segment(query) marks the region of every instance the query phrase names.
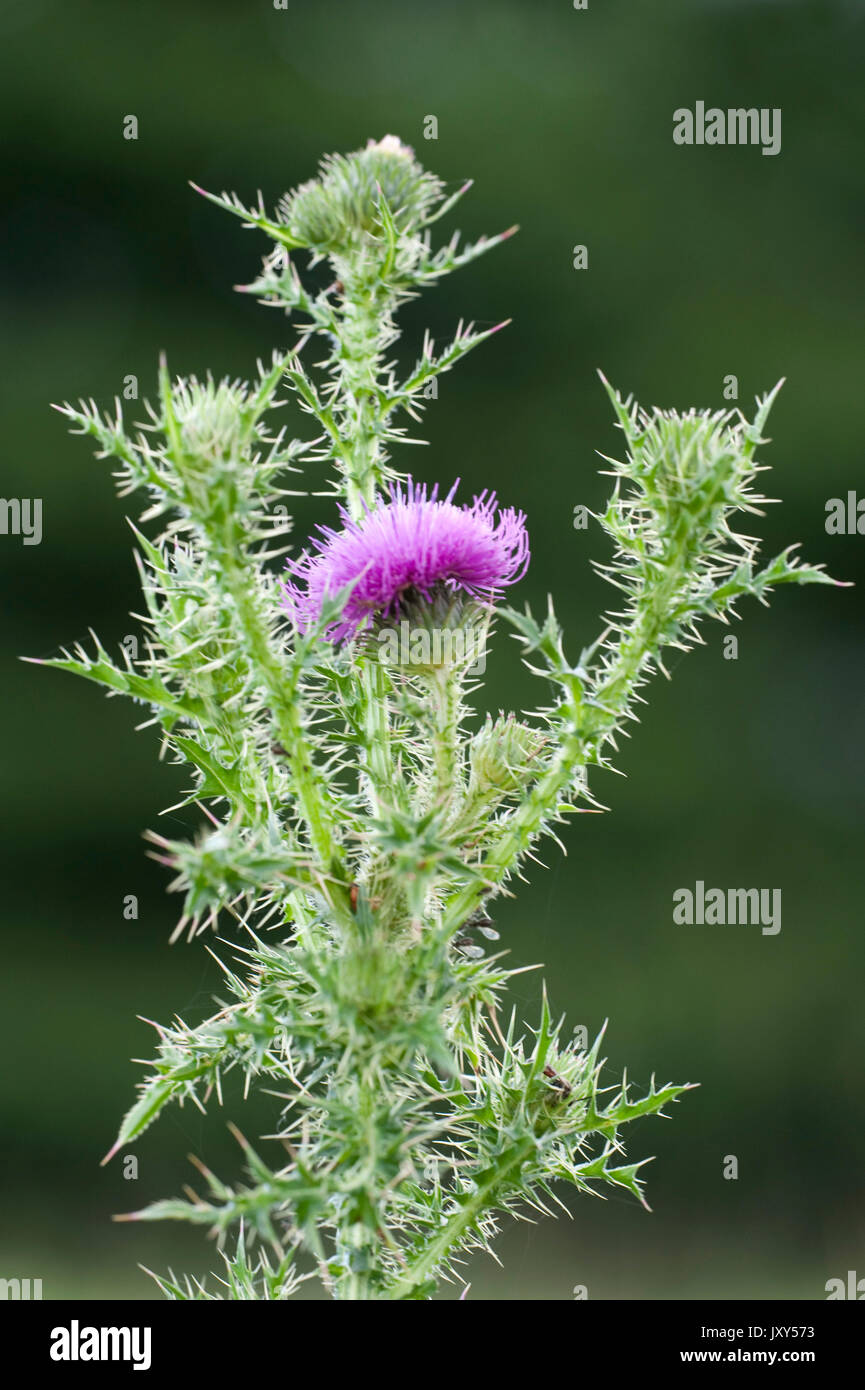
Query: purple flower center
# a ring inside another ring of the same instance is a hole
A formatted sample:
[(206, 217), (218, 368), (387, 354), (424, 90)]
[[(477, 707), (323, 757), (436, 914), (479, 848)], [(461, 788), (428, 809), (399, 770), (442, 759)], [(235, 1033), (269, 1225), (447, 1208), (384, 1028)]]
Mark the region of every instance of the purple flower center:
[(392, 484), (387, 502), (380, 499), (355, 522), (341, 506), (342, 530), (321, 526), (310, 551), (288, 565), (291, 578), (283, 583), (284, 605), (303, 632), (319, 619), (324, 601), (350, 585), (354, 585), (340, 619), (326, 633), (336, 643), (353, 637), (376, 616), (392, 617), (398, 614), (401, 599), (409, 595), (431, 602), (437, 590), (463, 591), (472, 598), (492, 601), (499, 590), (524, 576), (530, 557), (524, 514), (513, 509), (498, 509), (495, 493), (485, 492), (475, 497), (472, 506), (459, 506), (452, 501), (458, 482), (444, 499), (439, 499), (437, 485), (428, 497), (426, 486), (408, 482), (405, 487)]

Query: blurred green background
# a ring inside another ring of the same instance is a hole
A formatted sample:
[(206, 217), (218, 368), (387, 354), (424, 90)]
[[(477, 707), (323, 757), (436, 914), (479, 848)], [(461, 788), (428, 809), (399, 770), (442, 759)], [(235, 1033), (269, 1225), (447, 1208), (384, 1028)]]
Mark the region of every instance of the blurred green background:
[[(574, 506), (599, 507), (606, 493), (595, 450), (614, 453), (619, 442), (595, 368), (648, 405), (721, 407), (724, 376), (737, 374), (742, 405), (786, 375), (771, 427), (768, 547), (795, 540), (842, 579), (862, 581), (864, 539), (824, 534), (825, 500), (864, 485), (863, 458), (863, 3), (591, 2), (581, 13), (566, 0), (335, 3), (205, 0), (119, 7), (108, 0), (5, 0), (1, 11), (3, 496), (44, 499), (42, 545), (3, 535), (3, 886), (0, 1276), (42, 1278), (45, 1297), (154, 1297), (137, 1264), (204, 1271), (217, 1261), (194, 1232), (112, 1225), (108, 1216), (181, 1189), (191, 1149), (228, 1177), (240, 1170), (221, 1116), (174, 1110), (140, 1142), (138, 1180), (98, 1166), (141, 1071), (127, 1059), (150, 1055), (148, 1018), (201, 1017), (218, 977), (202, 944), (167, 946), (176, 906), (140, 838), (184, 783), (157, 759), (153, 732), (134, 733), (139, 711), (62, 675), (19, 664), (17, 654), (48, 656), (94, 627), (110, 649), (137, 626), (126, 614), (139, 607), (129, 534), (105, 464), (67, 435), (47, 403), (86, 394), (107, 405), (130, 373), (151, 394), (160, 349), (176, 372), (252, 373), (256, 357), (294, 341), (289, 324), (230, 290), (254, 276), (266, 242), (193, 195), (186, 180), (268, 202), (313, 172), (318, 156), (394, 131), (446, 180), (476, 179), (455, 220), (468, 236), (521, 223), (521, 235), (407, 309), (402, 355), (412, 361), (425, 324), (443, 341), (461, 318), (514, 324), (445, 379), (425, 423), (432, 447), (402, 458), (421, 477), (496, 489), (528, 513), (535, 559), (521, 595), (540, 607), (553, 589), (576, 655), (611, 596), (589, 566), (607, 555), (599, 530), (573, 530)], [(823, 1298), (826, 1279), (865, 1269), (862, 855), (862, 589), (782, 591), (770, 611), (745, 609), (736, 662), (722, 659), (722, 627), (651, 691), (651, 706), (620, 760), (628, 778), (595, 778), (612, 814), (583, 817), (497, 917), (514, 964), (544, 961), (555, 1007), (593, 1032), (609, 1017), (610, 1073), (702, 1082), (664, 1121), (646, 1121), (631, 1134), (631, 1155), (658, 1155), (648, 1174), (652, 1216), (629, 1200), (572, 1202), (573, 1221), (507, 1227), (503, 1271), (483, 1260), (472, 1269), (473, 1297), (568, 1300), (579, 1283), (595, 1298)], [(672, 111), (706, 104), (783, 108), (783, 151), (773, 159), (754, 148), (679, 148), (672, 143)], [(782, 887), (783, 929), (674, 927), (671, 893), (700, 879), (710, 885)], [(489, 669), (489, 703), (518, 708), (541, 698), (503, 638)], [(270, 1115), (232, 1098), (227, 1111), (252, 1136), (269, 1128)], [(318, 502), (299, 508), (298, 540), (323, 512)], [(535, 1001), (539, 977), (523, 976), (518, 1004)], [(589, 269), (572, 269), (574, 245), (588, 246)], [(140, 898), (139, 920), (123, 920), (126, 894)], [(122, 138), (127, 114), (139, 118), (138, 141)], [(721, 1175), (729, 1154), (739, 1157), (738, 1181)], [(438, 117), (438, 140), (423, 140), (426, 116)], [(190, 823), (174, 814), (160, 821), (172, 834)]]

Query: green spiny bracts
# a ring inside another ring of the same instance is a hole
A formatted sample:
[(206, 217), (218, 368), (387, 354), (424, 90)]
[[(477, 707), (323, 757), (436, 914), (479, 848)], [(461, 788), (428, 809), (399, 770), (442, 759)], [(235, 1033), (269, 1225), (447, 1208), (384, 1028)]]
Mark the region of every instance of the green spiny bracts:
[(321, 254), (343, 255), (364, 244), (374, 250), (384, 242), (385, 218), (390, 217), (405, 235), (419, 232), (443, 193), (440, 181), (422, 169), (411, 150), (391, 135), (379, 141), (370, 141), (365, 148), (347, 156), (335, 155), (323, 160), (319, 177), (306, 183), (284, 198), (278, 208), (279, 219), (296, 243)]
[(482, 729), (472, 737), (469, 753), (472, 789), (482, 796), (492, 793), (514, 793), (528, 786), (536, 778), (540, 759), (547, 740), (541, 731), (518, 720), (510, 713), (493, 721), (489, 716)]

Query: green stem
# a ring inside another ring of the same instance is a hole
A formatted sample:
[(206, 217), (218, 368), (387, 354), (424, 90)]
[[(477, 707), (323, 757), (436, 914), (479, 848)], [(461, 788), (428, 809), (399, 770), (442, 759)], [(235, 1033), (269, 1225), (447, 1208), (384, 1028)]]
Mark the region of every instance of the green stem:
[(463, 1200), (441, 1228), (430, 1238), (405, 1272), (398, 1276), (388, 1288), (388, 1296), (395, 1300), (408, 1299), (419, 1289), (426, 1285), (464, 1235), (477, 1224), (483, 1212), (499, 1205), (502, 1197), (508, 1189), (518, 1186), (520, 1172), (537, 1147), (533, 1138), (526, 1138), (499, 1156), (499, 1161), (476, 1180), (473, 1192)]
[(459, 733), (461, 697), (461, 687), (458, 675), (447, 665), (435, 669), (428, 679), (433, 715), (432, 730), (433, 771), (432, 803), (441, 808), (446, 817), (452, 812), (457, 794), (460, 790), (460, 758)]
[(341, 432), (348, 442), (338, 462), (344, 475), (348, 509), (354, 520), (362, 515), (365, 507), (371, 506), (384, 477), (383, 464), (381, 401), (379, 382), (381, 346), (386, 337), (393, 310), (393, 297), (379, 281), (369, 277), (369, 272), (349, 262), (341, 270), (344, 292), (343, 309), (338, 321), (337, 333), (340, 341), (340, 370), (337, 379), (341, 398), (339, 412)]
[[(336, 267), (342, 287), (343, 305), (333, 327), (339, 343), (336, 399), (332, 407), (343, 444), (335, 459), (342, 473), (348, 513), (358, 521), (373, 504), (384, 477), (384, 463), (382, 403), (384, 397), (379, 385), (381, 350), (388, 343), (394, 298), (369, 266), (349, 261)], [(363, 710), (365, 778), (373, 814), (381, 818), (405, 799), (395, 763), (389, 702), (390, 684), (387, 674), (375, 656), (358, 657)], [(380, 1288), (379, 1253), (387, 1235), (356, 1225), (336, 1230), (336, 1250), (346, 1270), (335, 1285), (338, 1299), (370, 1301)], [(382, 1184), (378, 1165), (377, 1142), (382, 1100), (382, 1078), (362, 1071), (356, 1082), (357, 1113), (365, 1131), (363, 1140), (367, 1160), (363, 1183), (366, 1210), (378, 1210)], [(366, 879), (375, 878), (375, 869), (367, 867)], [(354, 1203), (357, 1195), (356, 1182), (349, 1200)]]
[(403, 789), (399, 788), (397, 772), (394, 763), (389, 708), (389, 680), (380, 662), (374, 656), (364, 659), (361, 671), (361, 682), (364, 699), (364, 725), (366, 748), (366, 768), (370, 802), (374, 813), (378, 816), (404, 801)]
[(250, 660), (265, 685), (278, 736), (286, 752), (299, 803), (322, 876), (321, 890), (344, 922), (351, 916), (346, 877), (335, 835), (334, 823), (326, 789), (314, 767), (312, 755), (303, 730), (299, 705), (293, 690), (286, 690), (284, 671), (270, 644), (267, 632), (255, 605), (252, 588), (234, 553), (223, 553), (222, 563)]

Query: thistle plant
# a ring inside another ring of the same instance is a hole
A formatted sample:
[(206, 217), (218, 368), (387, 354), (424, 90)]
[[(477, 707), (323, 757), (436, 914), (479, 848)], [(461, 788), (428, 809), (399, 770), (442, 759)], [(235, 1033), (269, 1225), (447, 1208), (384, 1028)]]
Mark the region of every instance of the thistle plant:
[[(272, 216), (229, 195), (205, 195), (274, 244), (248, 293), (298, 319), (299, 341), (246, 382), (172, 377), (162, 361), (157, 399), (137, 426), (90, 401), (61, 411), (115, 463), (120, 495), (143, 494), (146, 506), (134, 533), (146, 611), (143, 656), (115, 658), (100, 641), (48, 662), (143, 704), (170, 758), (189, 769), (188, 815), (202, 824), (190, 840), (149, 837), (183, 901), (175, 936), (217, 931), (224, 988), (208, 1018), (159, 1025), (156, 1054), (108, 1157), (133, 1143), (168, 1105), (220, 1103), (231, 1072), (273, 1100), (273, 1134), (253, 1144), (237, 1130), (243, 1168), (230, 1183), (201, 1166), (200, 1191), (154, 1204), (125, 1219), (191, 1221), (217, 1236), (222, 1263), (213, 1277), (155, 1276), (168, 1298), (284, 1299), (312, 1277), (335, 1299), (426, 1299), (445, 1281), (458, 1290), (471, 1252), (490, 1249), (503, 1219), (560, 1203), (564, 1191), (626, 1190), (645, 1204), (640, 1162), (626, 1158), (622, 1132), (633, 1119), (662, 1113), (688, 1086), (604, 1081), (600, 1039), (583, 1047), (541, 996), (535, 1017), (519, 1018), (504, 997), (514, 974), (493, 922), (496, 900), (573, 813), (596, 807), (589, 769), (608, 767), (668, 649), (689, 649), (704, 618), (728, 621), (745, 595), (764, 601), (776, 584), (832, 582), (787, 550), (761, 566), (757, 540), (734, 529), (737, 516), (759, 511), (756, 456), (777, 389), (760, 401), (752, 422), (737, 412), (643, 410), (605, 384), (623, 439), (608, 506), (597, 518), (614, 550), (602, 572), (620, 594), (593, 643), (568, 657), (551, 601), (543, 618), (505, 603), (530, 563), (526, 518), (488, 492), (469, 500), (450, 476), (439, 486), (410, 479), (394, 459), (430, 398), (429, 385), (495, 332), (462, 324), (443, 349), (426, 336), (415, 366), (403, 376), (392, 356), (398, 310), (408, 299), (507, 240), (511, 233), (435, 246), (435, 228), (470, 185), (451, 193), (390, 135), (352, 154), (325, 159), (317, 176), (284, 197)], [(545, 693), (536, 714), (479, 717), (472, 709), (484, 649), (496, 630), (512, 629)], [(321, 528), (305, 545), (289, 546), (284, 513), (303, 486), (323, 497)], [(275, 411), (293, 396), (309, 421), (291, 438)]]

